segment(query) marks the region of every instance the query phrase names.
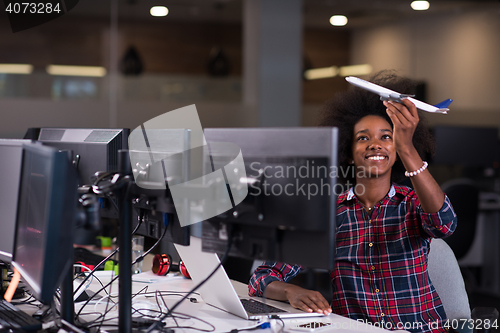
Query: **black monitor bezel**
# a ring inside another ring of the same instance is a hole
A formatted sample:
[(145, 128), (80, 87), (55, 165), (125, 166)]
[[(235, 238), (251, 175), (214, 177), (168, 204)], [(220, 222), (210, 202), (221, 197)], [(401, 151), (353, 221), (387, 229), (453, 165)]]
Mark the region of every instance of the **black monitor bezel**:
[[(20, 171), (22, 163), (22, 150), (23, 144), (28, 144), (32, 141), (24, 139), (0, 139), (0, 145), (3, 146), (15, 147), (19, 149), (20, 157), (18, 162), (19, 166), (19, 175), (16, 180), (12, 180), (17, 183), (17, 192), (12, 194), (15, 196), (14, 219), (11, 225), (7, 226), (3, 223), (0, 223), (2, 227), (2, 233), (7, 237), (12, 237), (10, 252), (5, 246), (2, 251), (0, 247), (0, 261), (6, 264), (10, 264), (13, 257), (15, 228), (17, 215), (17, 203), (19, 191)], [(9, 174), (9, 177), (15, 177), (15, 175)], [(16, 163), (15, 161), (11, 161), (11, 163)], [(2, 247), (5, 245), (2, 241)], [(7, 190), (4, 187), (3, 190)]]
[[(322, 223), (311, 228), (297, 225), (279, 225), (282, 221), (259, 220), (255, 218), (256, 214), (246, 213), (244, 217), (240, 213), (233, 215), (234, 211), (238, 211), (238, 206), (227, 212), (202, 223), (202, 246), (204, 251), (224, 253), (227, 240), (219, 237), (227, 233), (221, 230), (227, 229), (230, 224), (235, 232), (232, 248), (228, 255), (251, 259), (285, 261), (316, 268), (333, 269), (335, 260), (336, 205), (337, 195), (333, 192), (329, 197), (329, 207), (323, 207), (328, 216)], [(272, 159), (281, 158), (327, 159), (330, 166), (338, 166), (338, 129), (334, 127), (323, 127), (319, 128), (241, 128), (219, 129), (205, 129), (205, 136), (208, 146), (213, 142), (228, 142), (238, 145), (246, 165), (251, 159), (268, 157)], [(324, 248), (315, 255), (303, 250), (304, 241), (313, 242), (317, 239), (317, 245), (323, 244)], [(251, 236), (251, 231), (259, 229), (263, 238), (250, 244), (245, 243), (245, 235)], [(263, 248), (262, 255), (254, 255), (252, 250), (255, 246)], [(329, 177), (330, 185), (333, 190), (337, 182), (336, 177)], [(214, 155), (214, 150), (211, 146), (210, 155)], [(212, 236), (218, 234), (219, 238)]]
[[(18, 208), (16, 218), (16, 227), (12, 265), (19, 271), (29, 290), (33, 292), (36, 299), (45, 304), (50, 304), (56, 291), (65, 275), (73, 264), (73, 233), (75, 222), (78, 198), (77, 189), (77, 176), (76, 171), (71, 163), (67, 152), (63, 152), (51, 147), (33, 144), (29, 145), (23, 145), (22, 166), (19, 189)], [(18, 242), (20, 207), (19, 203), (22, 195), (23, 176), (27, 154), (36, 154), (51, 160), (51, 164), (48, 191), (50, 195), (46, 204), (47, 211), (45, 219), (44, 234), (44, 243), (41, 281), (34, 281), (32, 276), (23, 268), (23, 264), (16, 256)]]

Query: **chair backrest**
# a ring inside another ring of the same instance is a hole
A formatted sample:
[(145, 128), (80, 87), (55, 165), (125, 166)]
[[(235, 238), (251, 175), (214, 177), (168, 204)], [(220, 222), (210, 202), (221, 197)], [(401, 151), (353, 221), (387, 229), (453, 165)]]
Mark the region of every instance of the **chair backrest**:
[(448, 319), (471, 319), (471, 312), (463, 278), (457, 261), (453, 252), (449, 245), (443, 239), (432, 239), (431, 242), (428, 260), (428, 270), (431, 281), (441, 299)]
[(442, 185), (442, 189), (449, 198), (456, 213), (458, 223), (455, 232), (449, 237), (445, 239), (452, 249), (457, 259), (461, 259), (465, 256), (472, 245), (475, 236), (476, 224), (479, 208), (479, 190), (476, 185), (472, 180), (464, 178), (448, 181)]

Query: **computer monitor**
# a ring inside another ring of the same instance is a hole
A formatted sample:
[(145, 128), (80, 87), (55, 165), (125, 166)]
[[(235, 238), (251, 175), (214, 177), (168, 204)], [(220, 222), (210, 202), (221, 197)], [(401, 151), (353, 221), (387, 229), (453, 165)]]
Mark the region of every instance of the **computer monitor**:
[(30, 140), (0, 139), (0, 213), (0, 261), (9, 264), (12, 260), (12, 256), (14, 244), (14, 239), (16, 220), (17, 203), (18, 199), (21, 164), (22, 152), (22, 145), (30, 142)]
[(336, 198), (344, 189), (336, 181), (338, 173), (337, 152), (338, 129), (323, 127), (321, 128), (255, 128), (205, 129), (205, 137), (210, 148), (210, 156), (205, 155), (204, 165), (211, 171), (221, 169), (227, 161), (227, 151), (218, 148), (212, 143), (223, 142), (234, 143), (240, 147), (247, 176), (239, 179), (240, 183), (248, 186), (248, 196), (231, 210), (203, 222), (202, 227), (202, 247), (204, 251), (223, 253), (227, 243), (228, 228), (233, 228), (233, 246), (228, 255), (251, 259), (283, 261), (316, 268), (333, 269), (335, 252)]
[[(80, 185), (91, 185), (91, 178), (97, 171), (116, 171), (118, 167), (118, 150), (123, 149), (128, 149), (128, 136), (130, 131), (127, 129), (96, 129), (74, 128), (40, 128), (38, 134), (37, 140), (48, 146), (54, 147), (60, 150), (68, 150), (72, 152), (72, 158), (77, 168), (80, 179)], [(27, 133), (32, 135), (38, 133), (33, 129), (29, 129)]]
[(54, 148), (41, 145), (23, 145), (21, 176), (18, 201), (16, 230), (14, 240), (14, 249), (12, 265), (19, 271), (23, 279), (36, 298), (43, 303), (48, 304), (52, 301), (54, 294), (64, 275), (68, 273), (72, 265), (73, 251), (73, 236), (78, 198), (77, 191), (77, 175), (75, 169), (70, 160), (68, 152), (59, 151)]
[(458, 165), (466, 167), (475, 167), (490, 168), (494, 166), (494, 162), (500, 162), (498, 160), (498, 128), (494, 127), (478, 127), (456, 126), (435, 126), (433, 130), (436, 143), (436, 154), (431, 163), (437, 165)]
[[(137, 187), (133, 192), (137, 199), (134, 204), (133, 217), (133, 227), (137, 226), (141, 218), (143, 222), (135, 234), (146, 236), (146, 243), (152, 244), (158, 240), (163, 233), (166, 224), (168, 224), (168, 229), (161, 244), (174, 242), (178, 244), (189, 245), (189, 226), (181, 227), (176, 208), (187, 209), (186, 205), (174, 203), (168, 185), (187, 181), (191, 177), (196, 177), (196, 164), (200, 169), (202, 165), (202, 149), (191, 149), (191, 131), (187, 129), (149, 129), (145, 130), (135, 129), (129, 134), (129, 151), (132, 170)], [(190, 163), (193, 158), (198, 163)]]
[[(128, 149), (128, 138), (130, 131), (129, 129), (102, 129), (80, 128), (29, 128), (24, 138), (35, 136), (37, 140), (48, 146), (54, 147), (60, 150), (66, 150), (71, 151), (73, 163), (76, 165), (79, 177), (79, 186), (90, 185), (93, 183), (91, 179), (97, 171), (112, 172), (118, 170), (118, 151), (121, 149)], [(110, 224), (106, 222), (109, 220), (102, 221), (102, 226), (103, 230), (113, 229), (115, 223), (112, 222), (118, 218), (117, 203), (111, 198), (103, 196), (99, 198), (100, 204), (100, 214), (101, 218), (112, 219)], [(95, 238), (95, 232), (90, 232), (84, 231), (77, 234), (78, 237), (77, 242), (82, 244), (87, 243)]]

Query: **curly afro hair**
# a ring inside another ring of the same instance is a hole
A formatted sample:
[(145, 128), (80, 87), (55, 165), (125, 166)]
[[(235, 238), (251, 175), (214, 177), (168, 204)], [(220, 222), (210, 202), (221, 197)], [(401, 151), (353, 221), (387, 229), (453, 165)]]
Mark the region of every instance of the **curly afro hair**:
[[(352, 158), (353, 130), (355, 125), (359, 120), (368, 115), (376, 115), (381, 117), (387, 121), (392, 127), (392, 122), (386, 112), (386, 108), (383, 104), (378, 95), (363, 89), (355, 87), (348, 90), (338, 93), (331, 99), (325, 103), (320, 113), (318, 126), (330, 126), (339, 128), (339, 147), (338, 154), (340, 170), (350, 170), (349, 162)], [(369, 81), (404, 94), (414, 95), (417, 84), (410, 79), (399, 76), (393, 71), (386, 70), (377, 73), (371, 77)], [(413, 137), (413, 143), (417, 151), (423, 160), (434, 154), (435, 143), (426, 123), (425, 119), (422, 115), (421, 111), (418, 111), (420, 120)], [(404, 166), (398, 157), (393, 167), (391, 174), (391, 180), (397, 183), (404, 179)], [(352, 171), (339, 173), (343, 181), (355, 182)]]

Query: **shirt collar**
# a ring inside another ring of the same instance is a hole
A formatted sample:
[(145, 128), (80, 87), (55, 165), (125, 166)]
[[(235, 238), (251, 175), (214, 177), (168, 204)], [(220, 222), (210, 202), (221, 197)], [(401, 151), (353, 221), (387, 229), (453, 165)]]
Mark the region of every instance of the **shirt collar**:
[[(354, 191), (354, 187), (351, 187), (348, 192), (346, 200), (350, 200), (355, 196)], [(396, 194), (396, 190), (393, 184), (392, 184), (390, 189), (388, 193), (388, 197), (391, 198)]]

